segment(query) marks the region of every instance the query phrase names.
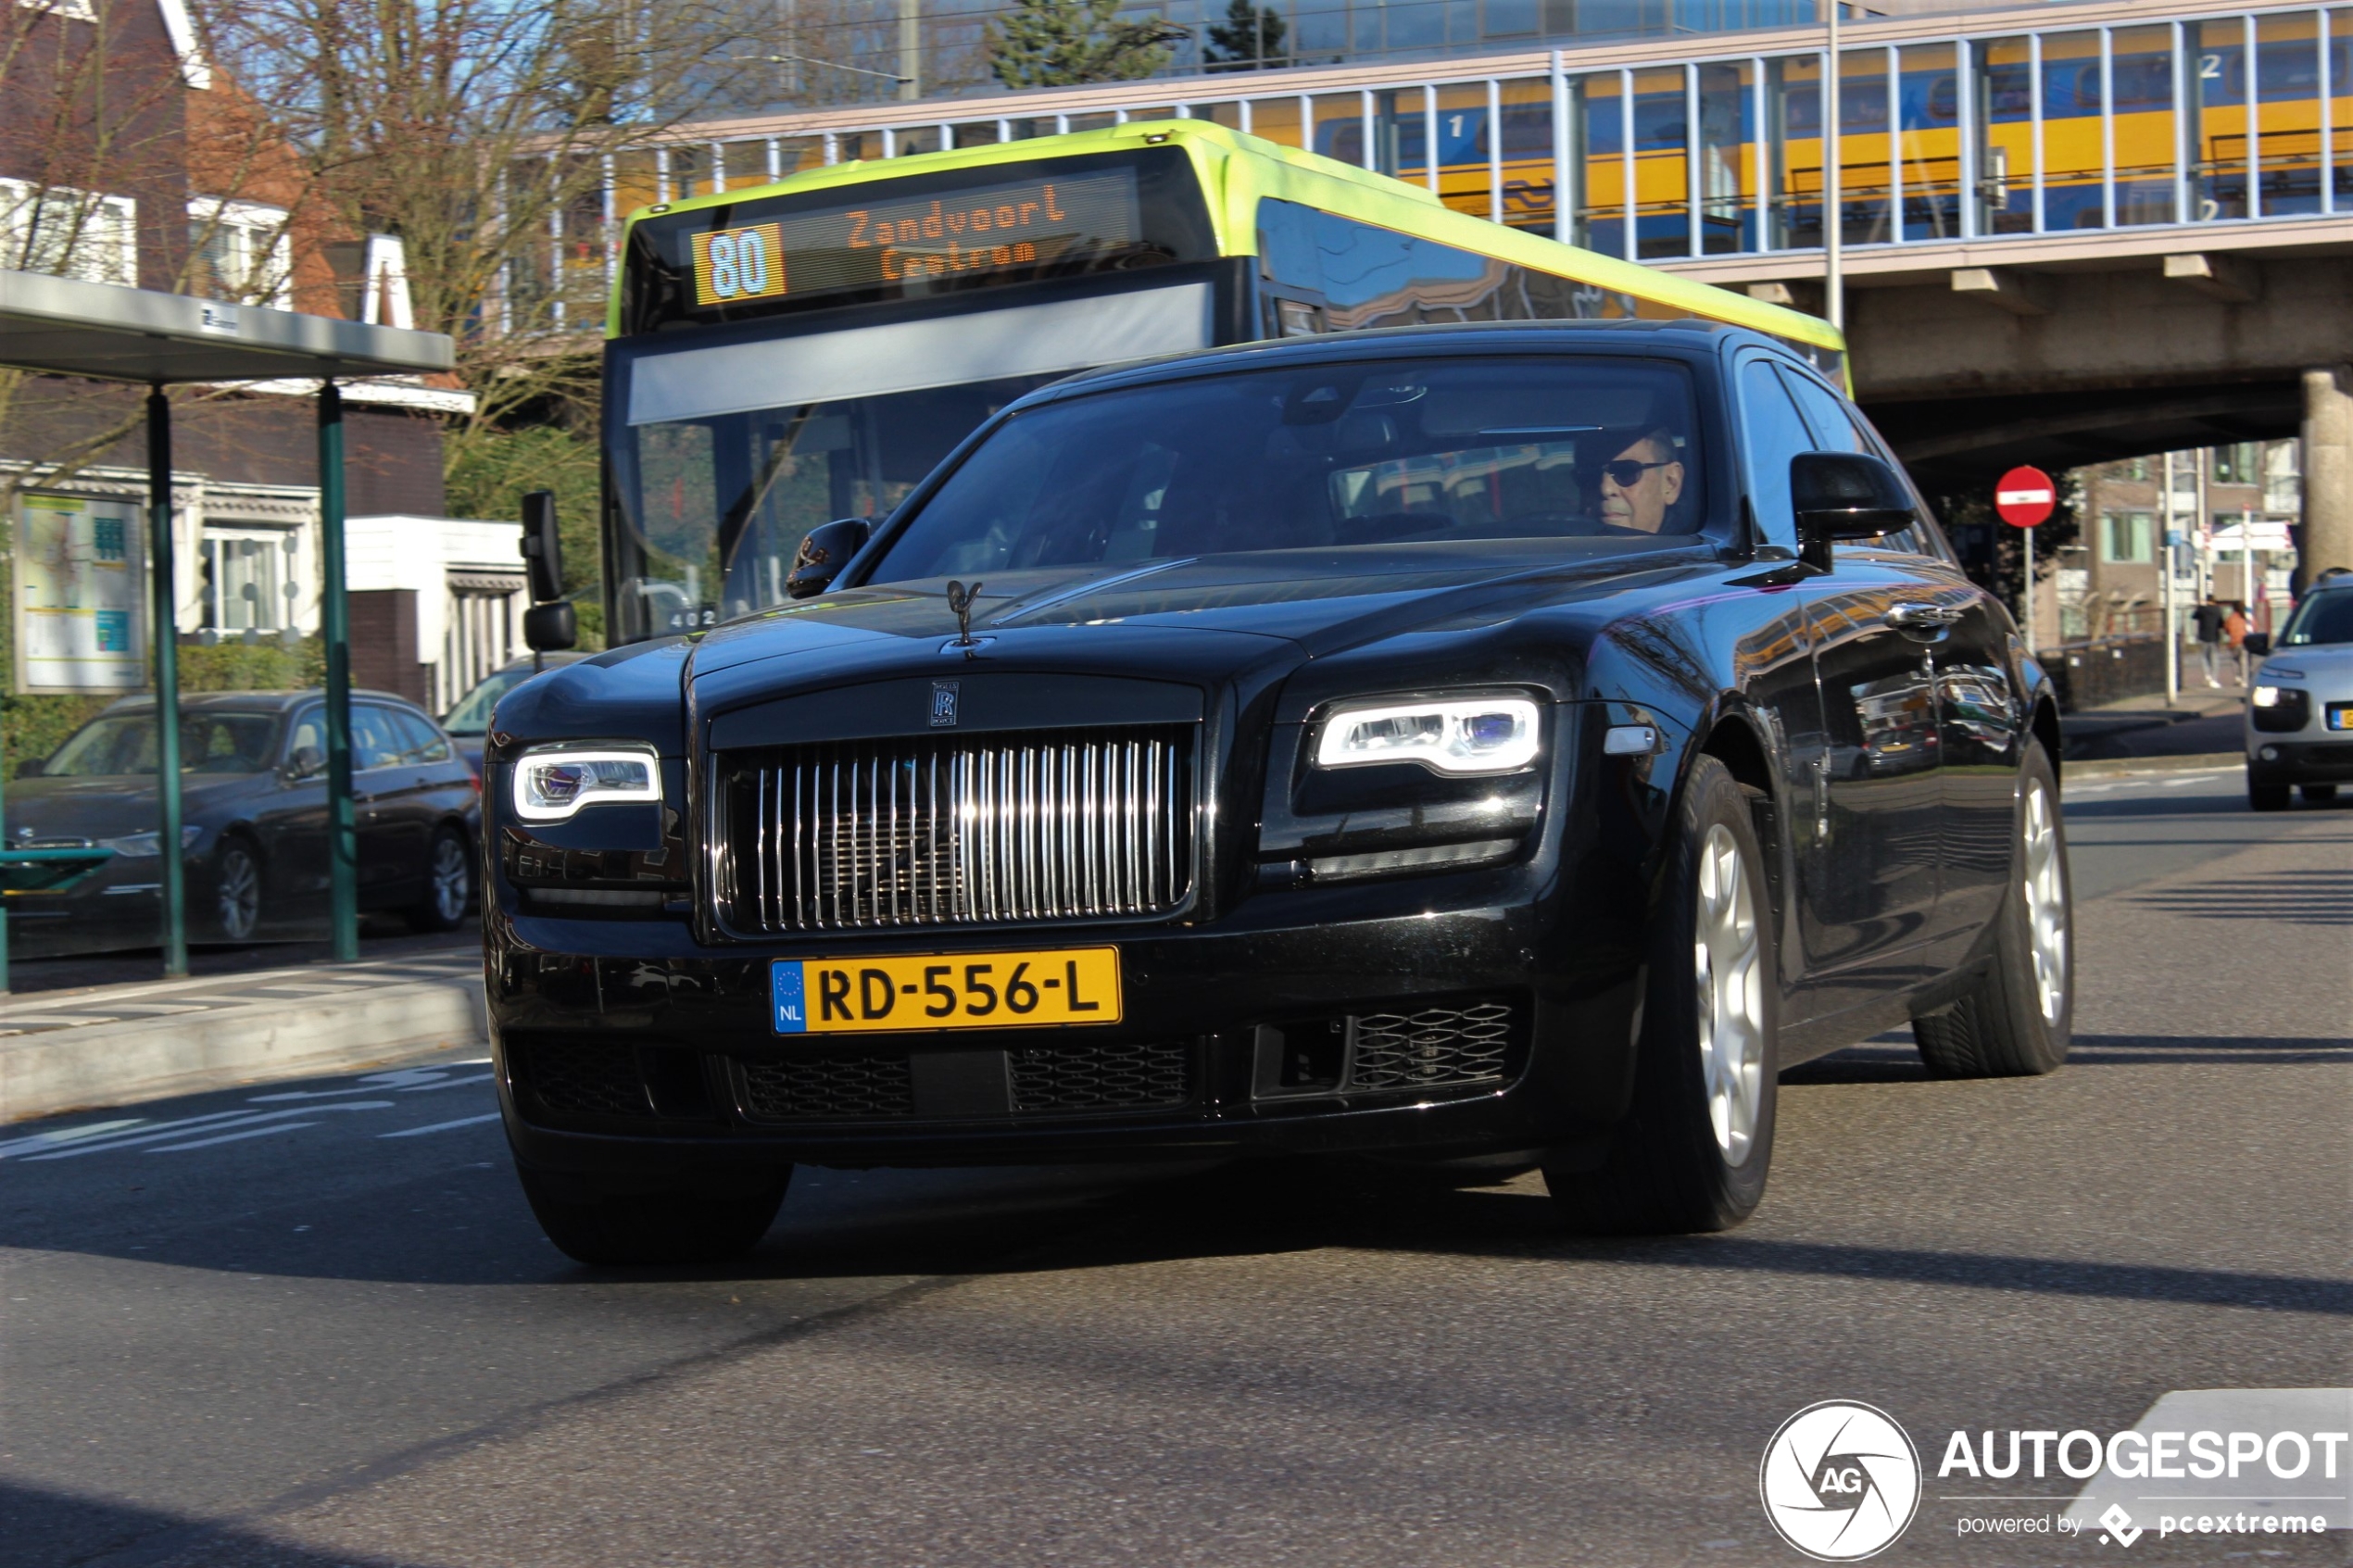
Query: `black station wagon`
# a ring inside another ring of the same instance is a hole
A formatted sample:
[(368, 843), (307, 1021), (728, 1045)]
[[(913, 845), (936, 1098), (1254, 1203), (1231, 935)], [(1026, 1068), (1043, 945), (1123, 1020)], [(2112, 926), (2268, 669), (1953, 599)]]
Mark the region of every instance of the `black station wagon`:
[(1939, 1075), (2046, 1073), (2070, 1041), (2070, 914), (2053, 692), (2000, 605), (1969, 582), (1886, 446), (1838, 390), (1780, 345), (1753, 333), (1689, 322), (1413, 329), (1254, 345), (1077, 377), (1021, 398), (975, 433), (886, 521), (829, 522), (803, 541), (787, 603), (684, 640), (628, 646), (565, 667), (502, 701), (488, 740), (486, 944), (501, 1103), (524, 1187), (551, 1238), (577, 1258), (609, 1262), (726, 1256), (763, 1235), (795, 1163), (862, 1167), (1351, 1150), (1477, 1179), (1539, 1165), (1567, 1219), (1592, 1230), (1691, 1231), (1739, 1223), (1764, 1191), (1780, 1069), (1906, 1022)]

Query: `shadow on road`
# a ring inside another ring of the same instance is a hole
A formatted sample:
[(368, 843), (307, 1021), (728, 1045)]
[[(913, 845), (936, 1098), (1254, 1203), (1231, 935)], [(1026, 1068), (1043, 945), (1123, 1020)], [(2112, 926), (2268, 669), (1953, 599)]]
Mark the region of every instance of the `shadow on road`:
[(2278, 870), (2255, 880), (2234, 883), (2210, 882), (2174, 886), (2133, 895), (2131, 901), (2192, 919), (2260, 921), (2306, 925), (2353, 925), (2353, 870)]
[(329, 1555), (271, 1540), (238, 1526), (191, 1520), (150, 1510), (15, 1484), (0, 1483), (0, 1536), (6, 1562), (28, 1564), (141, 1565), (161, 1562), (234, 1564), (236, 1568), (404, 1568), (396, 1560), (341, 1551)]

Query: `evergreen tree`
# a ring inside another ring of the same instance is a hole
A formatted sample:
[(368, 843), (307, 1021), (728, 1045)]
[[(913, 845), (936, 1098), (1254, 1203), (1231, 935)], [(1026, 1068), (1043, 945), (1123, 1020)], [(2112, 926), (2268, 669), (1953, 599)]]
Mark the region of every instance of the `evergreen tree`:
[(1237, 70), (1277, 68), (1292, 64), (1286, 46), (1287, 25), (1280, 13), (1254, 5), (1252, 0), (1229, 0), (1225, 22), (1209, 25), (1206, 69), (1214, 70)]
[(1010, 9), (988, 24), (988, 47), (990, 68), (1001, 85), (1013, 89), (1131, 80), (1147, 76), (1168, 62), (1170, 43), (1187, 36), (1184, 31), (1157, 15), (1127, 19), (1116, 16), (1123, 0), (1014, 0)]

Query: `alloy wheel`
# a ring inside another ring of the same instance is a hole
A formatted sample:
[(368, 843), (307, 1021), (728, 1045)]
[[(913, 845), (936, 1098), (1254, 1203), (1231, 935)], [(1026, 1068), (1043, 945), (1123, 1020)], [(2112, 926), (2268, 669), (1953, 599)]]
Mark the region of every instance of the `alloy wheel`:
[(1728, 827), (1718, 822), (1708, 828), (1699, 857), (1694, 964), (1699, 1047), (1709, 1122), (1726, 1162), (1736, 1167), (1745, 1160), (1755, 1139), (1763, 1094), (1764, 1047), (1762, 945), (1755, 902), (1740, 844)]
[(220, 923), (224, 935), (232, 941), (250, 940), (258, 930), (261, 891), (258, 868), (249, 851), (233, 843), (221, 851), (219, 872), (217, 904)]
[(463, 916), (470, 891), (470, 876), (465, 847), (456, 837), (444, 836), (436, 840), (431, 870), (431, 887), (435, 911), (443, 921), (454, 924)]
[(2069, 925), (2057, 816), (2049, 788), (2038, 778), (2027, 782), (2022, 825), (2023, 872), (2022, 890), (2038, 1010), (2045, 1024), (2056, 1027), (2066, 1003), (2069, 980)]

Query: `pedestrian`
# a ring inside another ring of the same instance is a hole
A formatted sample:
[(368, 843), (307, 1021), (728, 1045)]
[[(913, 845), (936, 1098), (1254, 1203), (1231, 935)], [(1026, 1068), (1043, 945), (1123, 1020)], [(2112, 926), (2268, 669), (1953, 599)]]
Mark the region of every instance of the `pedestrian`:
[(2206, 684), (2210, 687), (2218, 687), (2218, 662), (2226, 614), (2219, 599), (2209, 594), (2206, 601), (2195, 607), (2192, 613), (2195, 638), (2199, 646)]
[(2240, 686), (2247, 684), (2244, 644), (2246, 635), (2251, 625), (2245, 602), (2235, 600), (2228, 602), (2222, 627), (2223, 642), (2233, 656), (2232, 661), (2238, 672)]

